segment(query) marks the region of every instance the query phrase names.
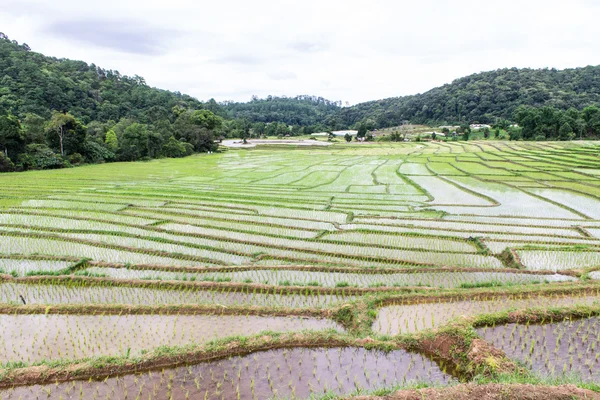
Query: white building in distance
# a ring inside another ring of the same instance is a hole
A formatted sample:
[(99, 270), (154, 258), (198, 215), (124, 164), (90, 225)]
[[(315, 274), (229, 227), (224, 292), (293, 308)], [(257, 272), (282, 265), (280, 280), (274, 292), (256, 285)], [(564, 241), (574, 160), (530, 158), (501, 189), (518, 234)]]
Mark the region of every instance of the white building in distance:
[(488, 129), (492, 127), (491, 126), (486, 124), (471, 124), (470, 127), (472, 130), (476, 130), (488, 128)]
[[(334, 136), (342, 137), (348, 134), (351, 136), (357, 136), (358, 132), (357, 130), (346, 130), (342, 131), (331, 131)], [(311, 136), (328, 136), (328, 132), (319, 132), (317, 133), (312, 133)]]

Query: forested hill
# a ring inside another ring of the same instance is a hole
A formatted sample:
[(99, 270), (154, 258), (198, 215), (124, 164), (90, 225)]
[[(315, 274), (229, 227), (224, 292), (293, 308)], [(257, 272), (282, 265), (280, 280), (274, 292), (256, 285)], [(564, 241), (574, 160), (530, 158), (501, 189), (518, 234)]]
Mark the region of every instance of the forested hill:
[(263, 99), (255, 97), (249, 102), (227, 102), (221, 103), (231, 118), (244, 118), (254, 122), (283, 122), (290, 125), (310, 126), (320, 124), (327, 126), (333, 126), (335, 123), (335, 116), (341, 108), (341, 101), (335, 102), (320, 97), (303, 95), (294, 97), (279, 97), (269, 96)]
[(157, 127), (173, 123), (186, 110), (208, 109), (225, 120), (217, 134), (227, 136), (234, 136), (251, 124), (262, 125), (253, 131), (263, 132), (265, 123), (277, 122), (280, 126), (269, 126), (273, 132), (297, 134), (356, 127), (362, 122), (367, 126), (375, 128), (394, 126), (406, 121), (428, 124), (492, 123), (500, 118), (515, 121), (515, 110), (522, 105), (537, 107), (548, 106), (562, 110), (573, 108), (581, 110), (587, 106), (600, 104), (600, 66), (561, 70), (549, 69), (504, 69), (471, 75), (421, 94), (366, 102), (350, 107), (341, 107), (341, 102), (310, 96), (253, 98), (250, 102), (202, 102), (188, 95), (149, 87), (141, 76), (122, 76), (118, 71), (108, 70), (80, 61), (53, 58), (31, 51), (26, 44), (20, 45), (0, 33), (0, 115), (9, 113), (21, 119), (29, 115), (38, 116), (47, 121), (54, 111), (68, 112), (85, 124), (117, 122), (125, 119)]
[[(16, 41), (11, 41), (3, 34), (0, 38), (0, 113), (8, 112), (20, 116), (30, 113), (49, 119), (52, 110), (69, 112), (86, 123), (93, 121), (118, 121), (123, 118), (130, 118), (136, 121), (146, 123), (168, 118), (174, 106), (178, 106), (182, 109), (201, 109), (202, 103), (190, 96), (149, 87), (141, 76), (130, 77), (122, 75), (117, 71), (103, 69), (95, 65), (79, 61), (49, 57), (32, 51), (26, 44), (19, 45)], [(219, 107), (215, 102), (211, 107)]]
[(449, 84), (431, 90), (422, 94), (372, 101), (341, 109), (338, 118), (344, 125), (352, 125), (364, 120), (371, 119), (377, 127), (396, 126), (406, 119), (413, 123), (438, 124), (467, 122), (493, 123), (497, 118), (513, 119), (515, 110), (521, 105), (537, 107), (548, 106), (565, 110), (572, 107), (581, 110), (587, 106), (600, 104), (600, 66), (590, 66), (582, 68), (560, 70), (550, 69), (522, 69), (512, 68), (480, 73), (458, 79)]
[(18, 43), (0, 32), (0, 172), (18, 170), (60, 168), (83, 163), (144, 160), (162, 157), (182, 157), (197, 152), (216, 151), (215, 137), (230, 134), (234, 136), (249, 132), (250, 126), (223, 118), (225, 112), (214, 100), (203, 103), (192, 97), (178, 93), (149, 87), (140, 76), (122, 76), (118, 71), (108, 70), (80, 61), (53, 58), (31, 51), (28, 45)]

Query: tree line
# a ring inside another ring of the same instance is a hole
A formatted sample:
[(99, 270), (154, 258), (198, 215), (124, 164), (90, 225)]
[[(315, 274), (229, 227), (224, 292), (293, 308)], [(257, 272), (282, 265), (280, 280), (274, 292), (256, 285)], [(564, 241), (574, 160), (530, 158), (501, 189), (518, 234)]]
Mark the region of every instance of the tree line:
[(586, 107), (581, 111), (574, 108), (563, 110), (548, 106), (539, 108), (522, 106), (515, 111), (514, 117), (514, 121), (518, 124), (518, 128), (509, 130), (510, 140), (560, 140), (587, 139), (598, 139), (600, 136), (600, 108), (593, 106)]
[(588, 67), (558, 71), (553, 69), (506, 69), (471, 75), (422, 94), (363, 103), (350, 107), (341, 107), (341, 102), (310, 96), (253, 98), (250, 102), (217, 102), (213, 99), (203, 102), (184, 94), (151, 88), (140, 75), (131, 77), (84, 62), (44, 56), (0, 33), (0, 171), (57, 168), (82, 163), (141, 160), (162, 157), (181, 157), (197, 152), (216, 151), (219, 139), (270, 136), (294, 136), (352, 128), (357, 129), (361, 138), (374, 129), (399, 125), (406, 122), (434, 125), (462, 125), (479, 122), (501, 127), (515, 140), (561, 140), (595, 138), (600, 137), (600, 113), (595, 105), (600, 104), (600, 67)]
[(600, 66), (587, 66), (589, 67), (562, 70), (550, 69), (522, 69), (512, 68), (480, 73), (461, 78), (445, 85), (417, 95), (399, 97), (361, 103), (351, 107), (342, 108), (337, 116), (343, 124), (350, 126), (368, 119), (373, 120), (377, 128), (389, 127), (401, 125), (405, 120), (415, 124), (436, 125), (458, 125), (462, 123), (473, 123), (492, 124), (502, 119), (513, 120), (519, 107), (524, 106), (537, 108), (548, 107), (565, 111), (571, 108), (579, 110), (591, 105), (600, 105)]

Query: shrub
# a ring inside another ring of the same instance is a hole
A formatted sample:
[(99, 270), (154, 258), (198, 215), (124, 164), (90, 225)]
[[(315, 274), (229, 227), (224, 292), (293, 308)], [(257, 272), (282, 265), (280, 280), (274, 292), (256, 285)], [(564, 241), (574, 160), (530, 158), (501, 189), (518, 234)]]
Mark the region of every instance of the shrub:
[(31, 144), (26, 147), (26, 153), (20, 155), (19, 157), (22, 168), (26, 170), (31, 169), (57, 169), (71, 166), (71, 164), (55, 153), (46, 145), (42, 144)]
[(14, 171), (15, 167), (13, 163), (10, 158), (6, 157), (4, 153), (0, 152), (0, 172), (9, 172)]
[(79, 153), (74, 153), (68, 156), (68, 158), (69, 162), (73, 165), (77, 165), (81, 164), (84, 160), (83, 156)]

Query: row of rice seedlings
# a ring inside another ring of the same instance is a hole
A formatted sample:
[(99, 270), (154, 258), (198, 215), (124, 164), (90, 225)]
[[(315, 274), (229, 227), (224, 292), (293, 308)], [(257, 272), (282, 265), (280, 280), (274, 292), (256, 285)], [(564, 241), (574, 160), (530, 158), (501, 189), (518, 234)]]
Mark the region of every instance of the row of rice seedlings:
[(570, 295), (536, 296), (530, 295), (518, 298), (509, 298), (491, 295), (484, 300), (469, 300), (445, 302), (438, 300), (437, 302), (417, 304), (398, 304), (382, 307), (379, 311), (372, 328), (377, 333), (388, 335), (397, 335), (403, 333), (409, 333), (442, 326), (446, 324), (451, 320), (463, 316), (472, 316), (515, 309), (538, 308), (546, 308), (564, 305), (589, 305), (600, 301), (600, 295)]
[(28, 275), (28, 274), (45, 272), (56, 273), (64, 271), (74, 264), (73, 262), (64, 261), (46, 260), (16, 259), (0, 258), (0, 273), (9, 274), (15, 277)]
[(282, 207), (279, 205), (275, 207), (271, 206), (258, 206), (254, 207), (260, 215), (275, 217), (286, 217), (306, 219), (318, 221), (344, 223), (347, 217), (346, 213), (304, 209), (288, 208)]
[(557, 271), (577, 268), (577, 269), (596, 266), (600, 265), (600, 252), (584, 251), (573, 251), (559, 250), (555, 251), (547, 250), (516, 250), (522, 262), (528, 269), (537, 270), (546, 270)]
[[(484, 242), (487, 248), (494, 254), (501, 254), (506, 248), (517, 249), (522, 247), (533, 246), (543, 246), (544, 248), (549, 250), (563, 248), (564, 244), (560, 242), (547, 242), (543, 243), (537, 242), (526, 242), (504, 241), (499, 241), (489, 240), (485, 239)], [(571, 268), (566, 268), (569, 269), (576, 268), (576, 266), (572, 266)]]
[(326, 204), (330, 197), (326, 194), (315, 194), (307, 197), (295, 187), (284, 186), (274, 186), (268, 187), (253, 185), (219, 185), (215, 183), (193, 186), (182, 185), (171, 182), (166, 185), (157, 185), (153, 182), (145, 187), (137, 186), (134, 190), (130, 189), (120, 190), (113, 189), (94, 191), (122, 197), (124, 195), (134, 197), (179, 202), (203, 204), (226, 207), (233, 206), (257, 206), (275, 203), (289, 206), (293, 208), (301, 205), (305, 207)]
[(506, 272), (442, 272), (382, 274), (374, 273), (352, 273), (282, 270), (252, 270), (216, 273), (200, 273), (145, 270), (122, 268), (91, 267), (76, 273), (94, 277), (107, 277), (121, 279), (176, 280), (191, 281), (259, 283), (269, 285), (292, 286), (339, 287), (385, 287), (422, 286), (446, 288), (461, 287), (475, 287), (483, 285), (507, 286), (511, 285), (571, 281), (577, 279), (563, 275), (547, 275), (521, 274)]
[(213, 212), (203, 212), (197, 211), (193, 213), (177, 209), (169, 210), (165, 208), (157, 209), (151, 209), (132, 208), (122, 211), (126, 215), (145, 216), (149, 218), (201, 225), (208, 220), (216, 219), (233, 222), (248, 223), (270, 224), (275, 226), (296, 228), (303, 229), (326, 230), (335, 230), (335, 228), (331, 223), (327, 222), (288, 218), (246, 215), (217, 214)]
[[(107, 223), (85, 220), (51, 217), (34, 215), (12, 214), (0, 214), (0, 223), (41, 227), (46, 228), (57, 228), (63, 230), (88, 230), (93, 231), (102, 230), (110, 232), (114, 230), (114, 225)], [(130, 226), (119, 226), (119, 232), (133, 235), (158, 237), (173, 241), (186, 242), (199, 245), (229, 247), (226, 242), (197, 238), (188, 238), (182, 235), (176, 235)], [(230, 239), (241, 240), (253, 240), (259, 243), (263, 241), (268, 244), (271, 239), (263, 236), (227, 230), (207, 228), (201, 228), (189, 226), (188, 232), (198, 235), (202, 234), (211, 235), (218, 238), (222, 237), (224, 241)], [(164, 251), (195, 255), (199, 255), (195, 249), (167, 248), (162, 244), (154, 246), (146, 242), (146, 246)], [(260, 252), (264, 248), (250, 247), (240, 244), (235, 250), (251, 253)], [(240, 261), (231, 260), (230, 255), (218, 255), (214, 258), (233, 264)], [(171, 226), (161, 225), (161, 229), (169, 230), (174, 227), (181, 229), (188, 228), (184, 225), (175, 224)], [(317, 232), (309, 232), (312, 237)], [(126, 242), (119, 240), (121, 245)], [(141, 247), (136, 244), (131, 247)]]
[(357, 348), (295, 348), (273, 350), (172, 369), (164, 369), (143, 374), (109, 378), (103, 381), (71, 382), (40, 386), (22, 387), (0, 391), (0, 398), (6, 400), (41, 397), (83, 399), (123, 398), (164, 399), (241, 399), (293, 398), (312, 398), (325, 395), (343, 395), (358, 391), (372, 390), (384, 386), (419, 384), (442, 385), (454, 380), (443, 372), (435, 363), (420, 355), (398, 350), (387, 352)]
[(30, 215), (36, 215), (41, 214), (47, 216), (61, 217), (65, 218), (97, 220), (104, 222), (116, 222), (121, 224), (142, 225), (151, 225), (160, 221), (158, 219), (152, 218), (138, 217), (124, 214), (120, 212), (102, 212), (66, 209), (49, 209), (37, 208), (34, 210), (26, 208), (12, 208), (8, 211), (23, 213)]
[[(57, 229), (80, 230), (104, 230), (108, 231), (115, 230), (115, 225), (110, 222), (100, 222), (87, 219), (73, 219), (65, 217), (59, 217), (31, 214), (18, 214), (2, 213), (0, 216), (0, 224), (15, 225), (21, 225), (33, 227), (53, 228)], [(142, 233), (149, 232), (139, 228), (135, 228), (135, 232)], [(121, 225), (124, 222), (118, 221)]]
[(28, 255), (37, 254), (67, 256), (72, 256), (117, 263), (125, 262), (133, 264), (157, 264), (187, 266), (203, 266), (210, 265), (210, 263), (159, 256), (139, 252), (135, 252), (104, 247), (97, 247), (92, 245), (66, 241), (59, 239), (40, 238), (24, 236), (8, 236), (4, 235), (0, 237), (0, 252), (7, 254), (19, 254)]
[(169, 202), (167, 207), (171, 210), (175, 210), (206, 211), (217, 213), (228, 213), (237, 214), (256, 215), (259, 213), (250, 205), (243, 207), (239, 205), (230, 204), (224, 205), (203, 204), (189, 203), (181, 203)]
[[(231, 234), (236, 237), (236, 241), (221, 240), (170, 234), (156, 231), (151, 232), (136, 228), (122, 226), (121, 231), (128, 234), (137, 234), (141, 232), (150, 236), (176, 242), (171, 243), (134, 237), (111, 235), (104, 235), (93, 233), (60, 233), (61, 237), (105, 243), (110, 245), (136, 248), (142, 251), (150, 249), (176, 254), (182, 254), (194, 257), (201, 257), (208, 260), (235, 265), (248, 264), (252, 259), (251, 255), (264, 254), (281, 257), (289, 257), (309, 260), (318, 257), (327, 258), (329, 253), (335, 257), (364, 259), (363, 263), (375, 261), (372, 265), (384, 263), (423, 263), (427, 264), (502, 268), (502, 263), (494, 257), (479, 254), (445, 253), (390, 249), (381, 247), (351, 246), (319, 241), (305, 241), (282, 238), (273, 238), (235, 232)], [(263, 245), (247, 244), (248, 240), (265, 240), (269, 242)], [(227, 253), (226, 251), (238, 252), (238, 254)], [(267, 245), (278, 247), (265, 247)], [(377, 262), (379, 258), (383, 262)]]
[(430, 236), (402, 235), (390, 235), (362, 232), (351, 232), (343, 232), (328, 234), (321, 236), (320, 240), (327, 241), (337, 241), (355, 243), (359, 243), (365, 245), (369, 244), (390, 247), (431, 250), (442, 252), (446, 251), (457, 252), (473, 253), (477, 251), (476, 247), (471, 243), (465, 241), (453, 240)]
[[(508, 233), (530, 235), (549, 235), (581, 238), (582, 236), (577, 230), (568, 228), (535, 227), (519, 225), (499, 225), (479, 223), (438, 220), (412, 220), (381, 218), (373, 218), (357, 217), (354, 222), (358, 224), (386, 225), (393, 226), (400, 226), (414, 228), (431, 229), (431, 234), (437, 230), (452, 231), (464, 231), (472, 233)], [(476, 214), (481, 209), (476, 207), (472, 207), (471, 213)]]
[[(60, 238), (67, 240), (71, 238), (116, 246), (139, 249), (139, 251), (151, 253), (153, 251), (158, 251), (173, 254), (175, 259), (178, 255), (189, 256), (188, 259), (199, 258), (206, 260), (205, 263), (238, 265), (245, 264), (249, 264), (252, 260), (252, 250), (248, 251), (247, 246), (241, 244), (237, 247), (240, 249), (245, 249), (248, 256), (226, 252), (217, 248), (194, 247), (183, 244), (179, 244), (118, 235), (86, 233), (60, 233)], [(181, 236), (182, 242), (185, 240), (199, 246), (208, 246), (204, 239)], [(120, 262), (133, 262), (128, 259), (121, 259)], [(101, 258), (94, 258), (97, 260), (109, 261)], [(161, 234), (157, 232), (156, 236), (160, 238)], [(219, 241), (211, 241), (212, 244)], [(75, 256), (78, 254), (66, 254)], [(124, 228), (125, 231), (131, 228)], [(232, 249), (234, 252), (239, 249)], [(224, 244), (228, 242), (220, 242)]]
[[(546, 245), (544, 244), (555, 245), (559, 244), (568, 245), (579, 245), (600, 246), (600, 240), (588, 238), (570, 238), (545, 236), (525, 235), (503, 234), (485, 234), (486, 242), (491, 242), (487, 239), (498, 240), (505, 242), (510, 241), (517, 243), (521, 243), (520, 246), (531, 244), (537, 244)], [(513, 246), (504, 246), (507, 247), (519, 247), (519, 245)]]
[(272, 236), (282, 236), (301, 239), (310, 239), (315, 237), (322, 231), (312, 230), (306, 230), (287, 227), (282, 227), (254, 224), (244, 224), (240, 222), (228, 222), (213, 220), (206, 220), (199, 224), (194, 225), (178, 223), (169, 223), (161, 224), (160, 228), (168, 231), (184, 233), (214, 235), (215, 233), (225, 236), (235, 231), (241, 231), (251, 233), (266, 234)]
[(20, 207), (41, 208), (53, 208), (76, 209), (98, 211), (107, 211), (116, 212), (128, 206), (124, 204), (101, 203), (89, 202), (79, 202), (59, 200), (27, 200), (22, 203)]
[(214, 304), (226, 306), (251, 306), (305, 308), (322, 308), (354, 300), (356, 296), (342, 294), (322, 294), (309, 292), (305, 294), (287, 294), (283, 288), (277, 293), (271, 294), (263, 293), (255, 288), (242, 291), (235, 291), (231, 288), (222, 287), (211, 290), (200, 290), (196, 288), (158, 289), (142, 287), (114, 286), (88, 286), (75, 282), (56, 284), (21, 284), (8, 282), (0, 284), (0, 303), (21, 304), (25, 303), (30, 304), (118, 304), (151, 305), (198, 304)]
[(139, 356), (144, 352), (166, 344), (176, 346), (194, 343), (200, 344), (224, 337), (243, 335), (253, 335), (265, 330), (282, 332), (331, 329), (344, 330), (332, 321), (324, 319), (291, 317), (269, 317), (246, 315), (197, 315), (193, 316), (185, 315), (45, 315), (0, 315), (0, 363), (18, 362), (35, 363), (44, 360), (72, 360), (98, 356), (118, 355)]
[(92, 196), (85, 194), (76, 194), (71, 193), (67, 194), (58, 194), (49, 196), (49, 199), (53, 199), (66, 201), (83, 202), (89, 202), (107, 204), (121, 204), (125, 206), (129, 205), (155, 207), (159, 207), (165, 205), (166, 201), (160, 200), (148, 200), (131, 197), (122, 197), (108, 196), (100, 195), (96, 193)]
[(511, 324), (488, 327), (478, 329), (478, 334), (495, 347), (501, 349), (511, 358), (518, 360), (534, 371), (543, 376), (556, 377), (567, 376), (571, 377), (576, 376), (584, 381), (597, 382), (600, 376), (600, 321), (597, 317), (579, 320), (567, 320), (560, 322), (541, 325), (529, 324)]
[(361, 216), (355, 218), (359, 221), (357, 223), (343, 224), (339, 225), (343, 232), (362, 231), (369, 231), (369, 233), (379, 234), (390, 233), (397, 234), (420, 235), (430, 237), (436, 237), (449, 240), (456, 240), (461, 238), (466, 239), (477, 236), (486, 236), (487, 232), (465, 231), (458, 231), (438, 229), (411, 227), (408, 219), (406, 226), (381, 224), (374, 223), (364, 224), (360, 221)]
[(525, 227), (542, 227), (546, 228), (551, 227), (566, 228), (570, 228), (584, 224), (594, 223), (596, 221), (583, 221), (579, 219), (574, 220), (549, 218), (548, 216), (542, 219), (530, 218), (512, 217), (508, 216), (500, 217), (472, 216), (445, 215), (442, 220), (459, 222), (463, 223), (470, 222), (477, 224), (485, 224), (497, 226), (505, 225), (509, 225)]

